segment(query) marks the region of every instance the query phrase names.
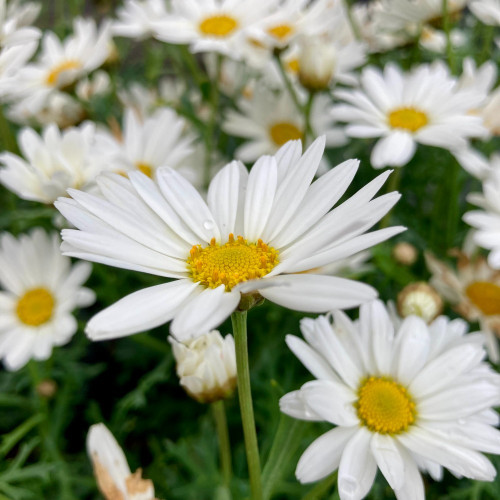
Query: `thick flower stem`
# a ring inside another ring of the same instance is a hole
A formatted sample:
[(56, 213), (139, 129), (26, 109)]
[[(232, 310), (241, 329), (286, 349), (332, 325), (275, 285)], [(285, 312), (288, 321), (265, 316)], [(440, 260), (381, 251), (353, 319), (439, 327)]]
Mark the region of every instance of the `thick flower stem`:
[(220, 400), (212, 403), (212, 411), (216, 427), (218, 437), (220, 460), (222, 475), (225, 487), (229, 488), (232, 474), (231, 455), (231, 451), (224, 401)]
[(248, 466), (252, 500), (262, 500), (261, 472), (258, 445), (255, 424), (251, 392), (247, 340), (246, 311), (244, 312), (234, 312), (231, 317), (235, 342), (237, 370), (238, 392), (244, 437)]

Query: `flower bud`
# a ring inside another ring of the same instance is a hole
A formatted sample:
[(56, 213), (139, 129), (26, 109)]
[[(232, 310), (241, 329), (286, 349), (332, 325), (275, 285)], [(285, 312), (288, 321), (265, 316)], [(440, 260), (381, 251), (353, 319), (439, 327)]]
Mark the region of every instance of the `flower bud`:
[(142, 472), (140, 468), (132, 474), (123, 451), (112, 434), (103, 423), (90, 426), (87, 438), (87, 450), (92, 462), (97, 483), (100, 490), (106, 500), (156, 500), (152, 481), (148, 479), (142, 479)]
[(236, 361), (234, 341), (232, 335), (227, 335), (224, 339), (219, 332), (214, 330), (185, 344), (178, 342), (171, 337), (169, 338), (177, 364), (177, 373), (180, 379), (180, 383), (191, 397), (201, 403), (208, 403), (224, 399), (232, 394), (236, 386)]
[(336, 62), (336, 51), (334, 46), (328, 39), (314, 38), (309, 38), (303, 44), (301, 48), (298, 61), (299, 71), (299, 79), (301, 84), (310, 91), (315, 91), (327, 89), (333, 76)]
[(443, 302), (437, 291), (425, 282), (417, 282), (407, 286), (398, 294), (397, 301), (398, 312), (403, 319), (410, 315), (415, 315), (421, 317), (425, 322), (429, 323), (441, 313), (443, 308)]
[(416, 262), (418, 255), (417, 249), (411, 244), (406, 242), (400, 242), (395, 245), (393, 249), (393, 256), (398, 263), (407, 266), (411, 266)]

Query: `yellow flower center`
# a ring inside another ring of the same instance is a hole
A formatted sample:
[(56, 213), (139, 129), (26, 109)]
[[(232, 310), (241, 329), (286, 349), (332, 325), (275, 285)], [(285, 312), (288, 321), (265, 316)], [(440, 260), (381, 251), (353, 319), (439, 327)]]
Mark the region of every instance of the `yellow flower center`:
[(287, 65), (287, 69), (293, 73), (298, 73), (300, 68), (300, 66), (298, 58), (295, 58), (288, 61)]
[(292, 123), (288, 122), (280, 122), (276, 123), (270, 127), (269, 132), (272, 140), (277, 146), (281, 146), (287, 142), (291, 140), (302, 139), (303, 135), (302, 131), (298, 127)]
[(411, 107), (407, 107), (394, 110), (388, 114), (389, 125), (393, 128), (405, 129), (414, 132), (428, 124), (428, 116), (423, 112)]
[(55, 303), (54, 298), (50, 291), (44, 288), (35, 288), (25, 293), (19, 300), (16, 308), (16, 312), (21, 322), (30, 326), (38, 326), (45, 323), (51, 319)]
[(239, 283), (249, 280), (263, 277), (271, 271), (278, 263), (278, 251), (264, 243), (259, 239), (257, 243), (248, 243), (241, 235), (236, 238), (230, 233), (228, 242), (222, 245), (217, 244), (214, 237), (209, 246), (202, 248), (200, 244), (193, 246), (187, 259), (188, 269), (194, 282), (199, 282), (206, 287), (215, 288), (224, 283), (227, 292)]
[(289, 34), (293, 32), (293, 28), (289, 25), (285, 24), (281, 25), (278, 25), (274, 27), (268, 29), (268, 33), (274, 37), (279, 40), (282, 40), (286, 38)]
[(206, 35), (218, 37), (226, 37), (238, 28), (238, 22), (233, 18), (226, 15), (215, 15), (205, 19), (200, 23), (199, 28), (202, 33)]
[(362, 384), (358, 392), (359, 397), (355, 405), (359, 419), (370, 431), (385, 434), (397, 434), (407, 430), (409, 426), (415, 422), (416, 416), (415, 404), (405, 388), (388, 377), (369, 377)]
[(74, 60), (67, 60), (54, 67), (49, 73), (46, 78), (46, 84), (53, 86), (57, 85), (60, 74), (66, 71), (74, 69), (81, 69), (81, 62)]
[(466, 288), (465, 292), (467, 296), (471, 301), (480, 311), (486, 315), (495, 315), (500, 314), (500, 287), (494, 283), (478, 281), (471, 284)]
[(139, 161), (136, 165), (137, 169), (143, 173), (144, 174), (151, 178), (153, 177), (153, 171), (152, 167), (148, 164), (140, 162)]

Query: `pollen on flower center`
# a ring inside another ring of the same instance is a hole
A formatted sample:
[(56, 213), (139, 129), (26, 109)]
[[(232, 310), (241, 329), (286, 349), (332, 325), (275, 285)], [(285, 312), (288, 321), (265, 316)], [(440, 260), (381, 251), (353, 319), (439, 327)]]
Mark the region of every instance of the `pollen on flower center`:
[(466, 288), (465, 292), (467, 296), (471, 301), (480, 311), (486, 315), (493, 315), (500, 314), (500, 287), (494, 283), (478, 281), (471, 284)]
[(219, 37), (226, 37), (238, 28), (238, 22), (233, 18), (229, 16), (225, 15), (216, 15), (204, 19), (199, 26), (200, 31), (204, 34), (207, 35)]
[(407, 430), (409, 426), (415, 422), (416, 416), (415, 404), (405, 388), (388, 377), (368, 377), (362, 384), (358, 392), (359, 397), (355, 405), (359, 419), (370, 431), (385, 434), (397, 434)]
[(67, 60), (54, 67), (46, 77), (46, 84), (53, 86), (57, 85), (60, 74), (66, 71), (74, 69), (81, 69), (81, 62), (74, 60)]
[(52, 293), (48, 290), (44, 288), (35, 288), (25, 293), (19, 300), (17, 304), (16, 311), (18, 317), (21, 322), (30, 326), (38, 326), (45, 323), (51, 319), (55, 303)]
[(189, 271), (193, 280), (209, 288), (216, 288), (222, 284), (225, 284), (226, 291), (230, 291), (237, 284), (245, 281), (262, 277), (269, 273), (278, 263), (278, 251), (264, 243), (259, 239), (257, 243), (248, 243), (241, 235), (236, 238), (230, 233), (228, 242), (223, 245), (217, 244), (213, 238), (210, 245), (204, 248), (199, 245), (192, 246), (187, 262)]
[(268, 29), (268, 33), (274, 37), (280, 40), (282, 40), (288, 36), (293, 30), (293, 29), (290, 25), (284, 24), (282, 25), (278, 25)]
[(270, 135), (273, 142), (278, 146), (283, 146), (287, 141), (293, 140), (302, 139), (303, 135), (302, 131), (298, 127), (292, 123), (288, 122), (279, 122), (272, 125), (269, 130)]
[(144, 174), (151, 178), (153, 177), (153, 171), (152, 167), (148, 164), (140, 162), (139, 161), (136, 165), (137, 169), (143, 173)]
[(394, 110), (388, 114), (389, 125), (393, 128), (405, 129), (414, 132), (428, 124), (428, 116), (423, 112), (411, 107), (407, 107)]

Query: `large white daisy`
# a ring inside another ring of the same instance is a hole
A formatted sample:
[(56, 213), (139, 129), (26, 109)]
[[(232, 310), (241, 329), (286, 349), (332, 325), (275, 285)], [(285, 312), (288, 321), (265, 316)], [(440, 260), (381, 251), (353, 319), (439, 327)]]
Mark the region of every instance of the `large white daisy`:
[(347, 103), (334, 106), (332, 112), (336, 119), (348, 122), (346, 132), (349, 136), (367, 138), (380, 137), (371, 154), (372, 167), (381, 168), (388, 166), (402, 166), (409, 162), (414, 154), (418, 143), (449, 149), (458, 149), (467, 146), (467, 138), (484, 136), (486, 131), (481, 117), (473, 116), (470, 112), (479, 106), (486, 98), (485, 94), (473, 87), (461, 88), (458, 81), (450, 75), (448, 70), (443, 64), (421, 65), (406, 74), (394, 64), (388, 63), (382, 72), (374, 67), (364, 68), (360, 78), (361, 88), (354, 90), (338, 90), (337, 96)]
[(296, 418), (329, 422), (337, 426), (314, 441), (301, 456), (296, 471), (297, 478), (303, 483), (317, 481), (338, 469), (338, 489), (341, 500), (359, 500), (366, 496), (372, 485), (378, 467), (400, 500), (422, 500), (426, 497), (420, 471), (426, 471), (436, 480), (441, 479), (444, 466), (455, 475), (486, 481), (492, 481), (496, 474), (494, 466), (481, 452), (500, 453), (500, 432), (493, 427), (500, 420), (492, 408), (500, 403), (500, 377), (484, 361), (483, 337), (475, 334), (466, 335), (467, 323), (439, 316), (429, 327), (419, 316), (408, 316), (396, 330), (384, 305), (378, 300), (360, 307), (360, 320), (353, 323), (343, 312), (333, 312), (333, 318), (324, 316), (302, 320), (301, 326), (306, 342), (294, 336), (287, 336), (287, 345), (318, 380), (306, 383), (300, 390), (285, 395), (280, 401), (282, 411)]
[(231, 314), (239, 305), (263, 297), (288, 308), (310, 312), (318, 312), (353, 307), (376, 297), (376, 292), (370, 286), (347, 279), (304, 272), (347, 257), (401, 232), (404, 228), (392, 227), (365, 234), (399, 199), (399, 194), (394, 192), (372, 200), (390, 173), (382, 174), (341, 205), (330, 211), (348, 187), (358, 167), (357, 160), (348, 160), (311, 184), (323, 154), (325, 139), (319, 137), (303, 155), (300, 141), (289, 142), (274, 156), (265, 156), (259, 159), (249, 173), (241, 163), (234, 161), (222, 169), (210, 183), (207, 203), (189, 182), (173, 169), (159, 168), (155, 182), (140, 172), (131, 172), (128, 179), (117, 175), (107, 174), (97, 179), (103, 196), (96, 196), (76, 190), (68, 191), (73, 199), (61, 198), (55, 205), (77, 229), (63, 230), (63, 254), (174, 279), (175, 280), (133, 293), (95, 316), (87, 325), (87, 333), (94, 340), (115, 338), (150, 329), (173, 319), (170, 330), (177, 340), (184, 341), (213, 329)]
[(0, 284), (3, 289), (0, 293), (0, 356), (8, 370), (18, 370), (31, 359), (43, 360), (49, 358), (53, 347), (67, 343), (77, 330), (77, 323), (71, 312), (76, 308), (91, 305), (96, 298), (92, 290), (82, 287), (91, 272), (91, 264), (82, 262), (71, 267), (70, 259), (61, 255), (59, 238), (56, 232), (48, 236), (42, 229), (35, 229), (29, 234), (22, 235), (17, 239), (7, 232), (0, 235)]

